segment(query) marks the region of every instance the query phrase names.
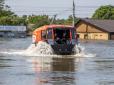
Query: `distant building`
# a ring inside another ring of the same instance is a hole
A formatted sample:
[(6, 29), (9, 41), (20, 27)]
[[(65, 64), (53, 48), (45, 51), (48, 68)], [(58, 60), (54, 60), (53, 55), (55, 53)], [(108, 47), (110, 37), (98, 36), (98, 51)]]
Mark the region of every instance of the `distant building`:
[(26, 37), (26, 26), (0, 26), (0, 37)]
[(79, 33), (79, 38), (82, 39), (91, 39), (106, 40), (114, 40), (114, 20), (101, 20), (87, 19), (80, 19), (80, 21), (76, 24), (75, 24), (77, 31), (78, 35)]

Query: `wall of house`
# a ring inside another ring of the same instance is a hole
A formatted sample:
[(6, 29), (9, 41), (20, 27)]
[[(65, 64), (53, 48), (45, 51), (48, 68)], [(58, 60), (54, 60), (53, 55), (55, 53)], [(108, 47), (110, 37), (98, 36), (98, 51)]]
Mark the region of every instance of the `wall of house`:
[(77, 32), (104, 32), (100, 30), (99, 30), (96, 28), (92, 26), (91, 26), (88, 24), (81, 22), (80, 22), (78, 26), (75, 28), (77, 28)]
[(79, 38), (82, 39), (90, 39), (103, 40), (108, 40), (109, 38), (108, 37), (108, 33), (77, 33), (79, 34)]
[(103, 31), (96, 28), (95, 27), (85, 23), (81, 22), (76, 26), (77, 32), (79, 34), (79, 38), (82, 39), (91, 39), (104, 40), (108, 40), (109, 38), (109, 34)]

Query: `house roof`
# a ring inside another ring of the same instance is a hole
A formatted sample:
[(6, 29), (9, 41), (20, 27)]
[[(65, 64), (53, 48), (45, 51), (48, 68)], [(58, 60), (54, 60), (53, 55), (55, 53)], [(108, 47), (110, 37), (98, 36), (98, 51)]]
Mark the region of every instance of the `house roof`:
[(114, 32), (114, 20), (103, 20), (89, 19), (80, 19), (80, 21), (82, 21), (96, 27), (100, 28), (102, 30), (109, 32)]

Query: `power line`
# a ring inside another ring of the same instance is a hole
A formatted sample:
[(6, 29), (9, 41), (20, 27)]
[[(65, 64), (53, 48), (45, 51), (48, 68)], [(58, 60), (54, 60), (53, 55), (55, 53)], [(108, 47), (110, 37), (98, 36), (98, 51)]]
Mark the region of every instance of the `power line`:
[[(27, 5), (29, 6), (25, 5), (11, 5), (11, 7), (27, 7), (40, 8), (73, 8), (69, 6), (62, 6), (56, 7), (52, 6), (54, 7), (46, 6), (31, 6)], [(85, 8), (90, 8), (90, 7), (92, 8), (101, 7), (96, 5), (97, 6), (93, 5), (95, 6), (88, 6), (84, 5), (86, 6), (76, 5), (76, 7), (84, 8), (87, 7)]]
[[(51, 12), (49, 13), (54, 12), (58, 12), (62, 13), (67, 12), (72, 12), (72, 9), (67, 9), (69, 10), (14, 10), (12, 11), (19, 12), (49, 12), (47, 13)], [(79, 13), (83, 12), (82, 13), (84, 12), (89, 13), (93, 10), (82, 10), (84, 11), (76, 9), (75, 12), (81, 12)]]
[[(34, 14), (40, 14), (38, 15), (42, 14), (40, 15), (45, 14), (49, 14), (53, 15), (58, 14), (56, 15), (61, 15), (68, 14), (66, 15), (71, 14), (72, 14), (72, 11), (57, 11), (59, 12), (55, 11), (13, 11), (16, 13), (27, 13), (25, 14), (29, 13)], [(93, 12), (86, 12), (88, 11), (83, 12), (85, 11), (81, 12), (80, 11), (75, 13), (77, 15), (85, 15), (95, 13)]]
[[(27, 9), (29, 10), (25, 9), (21, 10), (23, 9), (15, 9), (17, 10), (13, 9), (11, 10), (14, 11), (16, 14), (21, 15), (25, 15), (23, 14), (28, 15), (34, 14), (37, 15), (45, 15), (52, 16), (56, 14), (59, 15), (59, 16), (64, 14), (65, 15), (72, 15), (72, 8), (70, 7), (66, 7), (68, 8), (62, 7), (63, 8), (59, 7), (57, 7), (51, 8), (53, 7), (48, 7), (44, 9), (44, 7), (40, 7), (42, 8), (38, 8), (33, 10)], [(94, 8), (99, 6), (76, 6), (75, 12), (77, 13), (74, 15), (79, 16), (79, 15), (83, 16), (87, 16), (90, 15), (88, 16), (92, 15), (95, 10)]]

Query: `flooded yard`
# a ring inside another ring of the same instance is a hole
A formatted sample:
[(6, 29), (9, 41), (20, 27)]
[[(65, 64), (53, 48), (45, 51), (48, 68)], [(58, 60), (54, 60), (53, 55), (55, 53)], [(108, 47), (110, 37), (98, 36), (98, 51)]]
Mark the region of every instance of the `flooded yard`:
[[(32, 53), (28, 55), (24, 54), (26, 49), (31, 45), (31, 38), (24, 38), (20, 39), (0, 39), (0, 85), (114, 85), (114, 41), (80, 41), (80, 44), (84, 50), (84, 52), (78, 55), (65, 55), (67, 56), (58, 55), (52, 54), (54, 55), (40, 55)], [(30, 49), (29, 51), (26, 52), (30, 52)]]

